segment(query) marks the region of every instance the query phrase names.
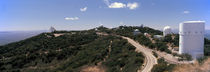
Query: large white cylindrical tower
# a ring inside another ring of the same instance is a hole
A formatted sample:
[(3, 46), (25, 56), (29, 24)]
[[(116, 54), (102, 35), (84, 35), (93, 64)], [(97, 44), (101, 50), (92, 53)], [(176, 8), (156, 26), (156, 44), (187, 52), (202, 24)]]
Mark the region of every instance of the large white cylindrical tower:
[(204, 53), (204, 40), (205, 26), (205, 22), (203, 21), (185, 21), (187, 22), (180, 23), (179, 34), (180, 34), (179, 47), (179, 53), (182, 54), (186, 53), (191, 55), (194, 59), (197, 58), (203, 57)]

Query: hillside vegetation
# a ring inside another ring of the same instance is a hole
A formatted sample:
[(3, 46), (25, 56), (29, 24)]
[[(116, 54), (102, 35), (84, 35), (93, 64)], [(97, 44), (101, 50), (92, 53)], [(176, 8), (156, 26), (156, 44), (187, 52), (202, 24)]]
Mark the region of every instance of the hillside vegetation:
[(205, 44), (204, 51), (204, 55), (206, 56), (210, 56), (210, 40), (209, 40), (205, 38), (205, 40), (204, 44), (205, 42), (204, 46)]
[[(113, 29), (114, 34), (120, 35), (123, 36), (129, 37), (135, 40), (140, 43), (140, 44), (152, 49), (153, 49), (166, 52), (169, 53), (170, 53), (172, 52), (168, 49), (167, 42), (161, 41), (163, 40), (157, 40), (154, 44), (151, 39), (150, 41), (149, 37), (147, 37), (143, 34), (146, 33), (147, 33), (152, 36), (150, 36), (151, 38), (155, 35), (162, 35), (162, 32), (158, 30), (153, 29), (148, 27), (144, 27), (132, 26), (121, 26), (117, 29)], [(141, 34), (134, 35), (133, 32), (135, 29), (138, 29), (140, 33)]]
[[(109, 29), (105, 27), (101, 26), (96, 29), (92, 29), (83, 31), (58, 31), (51, 33), (43, 33), (28, 39), (2, 46), (0, 46), (0, 72), (9, 72), (13, 71), (18, 72), (81, 72), (86, 71), (93, 70), (101, 72), (135, 72), (140, 69), (144, 61), (144, 56), (140, 53), (135, 52), (135, 48), (131, 45), (125, 40), (119, 37), (119, 35), (128, 37), (133, 39), (140, 43), (140, 44), (152, 49), (168, 53), (173, 53), (168, 48), (167, 44), (171, 44), (175, 47), (178, 47), (179, 41), (179, 35), (177, 34), (168, 35), (162, 39), (154, 39), (152, 35), (162, 35), (162, 32), (148, 27), (126, 26), (121, 26), (117, 28)], [(152, 72), (165, 72), (163, 71), (171, 72), (177, 65), (167, 63), (163, 58), (158, 58), (158, 64), (153, 66)], [(210, 40), (205, 39), (205, 51), (204, 49), (205, 56), (210, 56)], [(135, 29), (139, 29), (140, 34), (134, 35), (133, 32)], [(145, 36), (144, 33), (147, 33), (151, 36)]]
[[(135, 52), (135, 48), (126, 41), (118, 37), (112, 36), (105, 36), (97, 35), (96, 32), (89, 30), (91, 31), (73, 31), (71, 32), (65, 31), (50, 33), (43, 33), (37, 36), (28, 39), (13, 43), (4, 46), (0, 46), (0, 71), (3, 72), (9, 72), (13, 71), (18, 72), (76, 72), (81, 71), (89, 67), (93, 66), (97, 66), (98, 67), (100, 71), (113, 72), (136, 72), (142, 65), (144, 61), (144, 56), (140, 53)], [(53, 35), (57, 33), (63, 34), (60, 36), (55, 36)]]

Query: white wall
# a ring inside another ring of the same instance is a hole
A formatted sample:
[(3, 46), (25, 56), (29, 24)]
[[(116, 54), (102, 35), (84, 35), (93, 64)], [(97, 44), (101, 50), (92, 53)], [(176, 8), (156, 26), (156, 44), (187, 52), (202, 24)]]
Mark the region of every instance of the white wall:
[(204, 54), (204, 38), (205, 22), (201, 21), (188, 21), (186, 22), (180, 23), (180, 33), (179, 31), (180, 37), (179, 52), (180, 54), (187, 53), (191, 55), (192, 55), (193, 58), (198, 58), (203, 56)]

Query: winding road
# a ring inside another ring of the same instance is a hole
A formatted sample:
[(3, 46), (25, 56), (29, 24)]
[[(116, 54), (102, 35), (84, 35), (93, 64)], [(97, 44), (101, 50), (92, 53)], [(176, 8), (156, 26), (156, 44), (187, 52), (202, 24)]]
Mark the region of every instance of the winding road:
[[(145, 57), (146, 61), (145, 59), (145, 65), (139, 70), (137, 71), (140, 72), (151, 72), (151, 70), (156, 63), (157, 65), (157, 58), (153, 55), (152, 50), (141, 45), (137, 42), (130, 38), (122, 36), (116, 35), (114, 36), (122, 37), (124, 39), (128, 40), (128, 42), (134, 46), (135, 48), (136, 46), (136, 51), (138, 52), (142, 52)], [(98, 33), (95, 34), (102, 35), (106, 35), (108, 34), (98, 32)]]
[(143, 68), (139, 71), (137, 72), (151, 72), (151, 70), (156, 63), (157, 65), (157, 60), (155, 56), (153, 55), (152, 50), (149, 49), (141, 45), (132, 39), (131, 39), (127, 37), (123, 37), (122, 35), (122, 38), (128, 40), (129, 43), (136, 47), (136, 51), (138, 52), (142, 52), (144, 55), (146, 59), (146, 63)]
[[(193, 63), (193, 61), (178, 61), (178, 59), (173, 56), (173, 55), (165, 53), (166, 52), (155, 51), (151, 49), (141, 45), (139, 43), (132, 39), (131, 38), (118, 35), (114, 35), (114, 36), (121, 37), (124, 39), (128, 40), (129, 43), (136, 47), (136, 51), (138, 52), (142, 52), (142, 53), (145, 57), (145, 61), (142, 68), (139, 70), (137, 71), (140, 72), (151, 72), (151, 70), (155, 64), (159, 64), (157, 62), (157, 58), (153, 55), (152, 51), (156, 52), (158, 55), (159, 56), (164, 58), (168, 63), (173, 64), (186, 64)], [(98, 32), (97, 34), (100, 35), (107, 35), (109, 34), (103, 33)]]

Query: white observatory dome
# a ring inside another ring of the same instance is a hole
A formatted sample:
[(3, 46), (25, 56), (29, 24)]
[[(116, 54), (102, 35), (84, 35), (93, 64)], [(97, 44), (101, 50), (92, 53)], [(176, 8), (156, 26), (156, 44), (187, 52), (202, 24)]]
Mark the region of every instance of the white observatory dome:
[(165, 36), (169, 34), (171, 34), (171, 27), (170, 26), (166, 26), (165, 28), (164, 26), (163, 32), (163, 36)]
[(133, 31), (138, 32), (139, 32), (139, 29), (136, 29)]

